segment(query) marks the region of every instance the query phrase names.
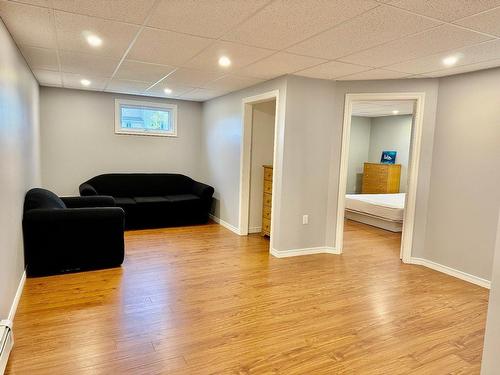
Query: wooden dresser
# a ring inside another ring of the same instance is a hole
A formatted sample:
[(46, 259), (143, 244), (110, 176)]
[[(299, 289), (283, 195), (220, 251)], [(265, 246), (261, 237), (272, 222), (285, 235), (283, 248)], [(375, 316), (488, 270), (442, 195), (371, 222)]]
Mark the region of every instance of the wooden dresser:
[(271, 224), (271, 214), (272, 192), (273, 168), (273, 166), (269, 165), (263, 165), (264, 170), (263, 193), (262, 225), (262, 229), (261, 234), (264, 236), (270, 236)]
[(399, 164), (364, 163), (364, 167), (362, 185), (362, 194), (380, 194), (399, 193), (400, 183), (401, 165)]

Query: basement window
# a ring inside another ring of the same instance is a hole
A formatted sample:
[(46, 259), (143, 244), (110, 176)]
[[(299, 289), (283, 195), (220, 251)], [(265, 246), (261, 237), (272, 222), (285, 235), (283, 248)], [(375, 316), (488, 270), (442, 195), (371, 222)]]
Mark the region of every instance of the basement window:
[(177, 106), (171, 104), (130, 100), (115, 99), (115, 134), (141, 135), (158, 136), (177, 137)]

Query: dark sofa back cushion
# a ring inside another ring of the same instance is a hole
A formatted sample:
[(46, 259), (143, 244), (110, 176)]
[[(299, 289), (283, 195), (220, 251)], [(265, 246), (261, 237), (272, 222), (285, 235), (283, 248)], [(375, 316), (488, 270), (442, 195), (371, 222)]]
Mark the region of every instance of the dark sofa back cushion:
[(35, 209), (57, 209), (66, 208), (64, 203), (57, 195), (50, 191), (45, 189), (39, 188), (33, 188), (27, 192), (25, 199), (24, 206), (24, 211)]
[(97, 176), (87, 181), (87, 183), (94, 187), (100, 195), (109, 195), (117, 197), (154, 196), (172, 195), (190, 192), (193, 182), (192, 178), (179, 174), (134, 173), (128, 174), (105, 174)]

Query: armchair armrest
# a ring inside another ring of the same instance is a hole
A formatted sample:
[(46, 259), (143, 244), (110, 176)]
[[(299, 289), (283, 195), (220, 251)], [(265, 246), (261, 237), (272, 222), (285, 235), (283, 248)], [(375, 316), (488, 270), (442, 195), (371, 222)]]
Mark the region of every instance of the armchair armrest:
[(194, 181), (193, 180), (193, 185), (192, 190), (193, 194), (194, 194), (200, 197), (200, 198), (208, 200), (212, 197), (214, 192), (214, 188), (206, 184), (200, 182)]
[(91, 185), (88, 183), (84, 183), (79, 186), (79, 191), (81, 196), (87, 196), (98, 195), (98, 193), (96, 189)]
[(25, 212), (23, 220), (23, 227), (25, 254), (28, 275), (33, 276), (62, 272), (118, 266), (124, 261), (124, 211), (117, 207), (107, 207), (105, 208), (78, 208), (56, 209), (35, 209)]
[(116, 205), (114, 198), (110, 196), (83, 196), (79, 197), (60, 197), (65, 204), (67, 208), (74, 208), (95, 207), (115, 207)]

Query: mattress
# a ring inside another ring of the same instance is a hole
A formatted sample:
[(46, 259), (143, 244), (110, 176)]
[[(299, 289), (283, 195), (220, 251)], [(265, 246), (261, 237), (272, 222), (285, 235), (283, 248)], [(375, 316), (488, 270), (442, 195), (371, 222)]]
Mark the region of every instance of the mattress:
[(393, 221), (403, 221), (405, 198), (405, 193), (399, 193), (397, 194), (347, 194), (346, 196), (345, 209), (367, 214)]

